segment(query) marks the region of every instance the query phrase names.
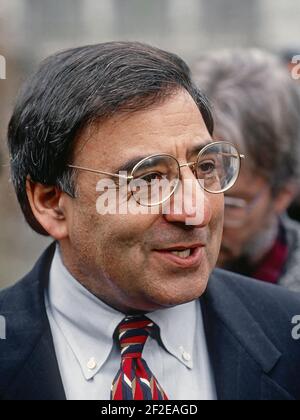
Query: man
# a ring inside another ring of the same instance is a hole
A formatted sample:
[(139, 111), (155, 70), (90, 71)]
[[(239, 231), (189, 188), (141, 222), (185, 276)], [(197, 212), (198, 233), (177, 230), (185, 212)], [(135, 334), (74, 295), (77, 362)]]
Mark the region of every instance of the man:
[[(56, 241), (43, 255), (34, 268), (20, 283), (0, 294), (0, 313), (7, 321), (7, 339), (0, 342), (0, 399), (153, 399), (296, 399), (300, 397), (298, 374), (300, 363), (299, 343), (292, 334), (294, 316), (300, 313), (300, 301), (297, 295), (220, 271), (213, 272), (218, 256), (222, 233), (224, 204), (223, 193), (233, 185), (238, 175), (241, 157), (232, 144), (212, 143), (213, 122), (207, 101), (192, 83), (187, 65), (175, 55), (139, 43), (108, 43), (65, 51), (47, 59), (20, 93), (9, 127), (8, 142), (11, 156), (12, 178), (22, 210), (29, 224), (39, 233), (49, 235)], [(129, 203), (127, 211), (106, 211)], [(109, 194), (120, 192), (108, 205)], [(169, 190), (157, 182), (168, 183)]]
[(224, 233), (218, 266), (261, 280), (281, 285), (295, 291), (300, 291), (300, 225), (287, 217), (286, 211), (297, 195), (300, 177), (300, 96), (297, 88), (279, 59), (271, 54), (257, 50), (228, 50), (218, 53), (208, 54), (200, 59), (195, 68), (195, 76), (200, 87), (210, 98), (214, 106), (215, 122), (215, 138), (231, 141), (247, 156), (238, 181), (225, 199), (225, 218)]

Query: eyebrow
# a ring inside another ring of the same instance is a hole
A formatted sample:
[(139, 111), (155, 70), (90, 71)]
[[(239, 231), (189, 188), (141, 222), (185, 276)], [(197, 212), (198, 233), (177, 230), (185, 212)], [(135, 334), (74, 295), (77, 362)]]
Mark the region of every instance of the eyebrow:
[(195, 146), (191, 149), (189, 150), (189, 154), (192, 155), (196, 154), (198, 155), (203, 148), (213, 143), (213, 141), (211, 140), (206, 140), (206, 141), (200, 144)]
[[(152, 154), (142, 155), (138, 156), (129, 160), (116, 169), (114, 173), (125, 172), (131, 172), (136, 165), (143, 160), (151, 156), (155, 155), (166, 154), (157, 152)], [(205, 147), (212, 143), (212, 140), (208, 140), (206, 141), (196, 146), (195, 146), (189, 150), (189, 155), (193, 156), (193, 155), (197, 154), (198, 155), (201, 150)]]
[(144, 156), (139, 156), (129, 160), (120, 167), (117, 169), (115, 173), (123, 172), (131, 172), (133, 169), (139, 162), (148, 157), (152, 155), (146, 155)]

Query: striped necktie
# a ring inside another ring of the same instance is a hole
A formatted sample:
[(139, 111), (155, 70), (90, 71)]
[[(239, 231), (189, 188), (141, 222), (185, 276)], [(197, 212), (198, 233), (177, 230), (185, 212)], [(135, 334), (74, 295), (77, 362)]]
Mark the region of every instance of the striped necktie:
[(145, 316), (139, 316), (137, 317), (127, 317), (121, 322), (117, 328), (118, 337), (121, 350), (121, 366), (113, 382), (111, 390), (111, 400), (168, 400), (167, 396), (150, 370), (146, 362), (142, 357), (142, 353), (147, 339), (152, 330), (155, 328), (155, 324)]

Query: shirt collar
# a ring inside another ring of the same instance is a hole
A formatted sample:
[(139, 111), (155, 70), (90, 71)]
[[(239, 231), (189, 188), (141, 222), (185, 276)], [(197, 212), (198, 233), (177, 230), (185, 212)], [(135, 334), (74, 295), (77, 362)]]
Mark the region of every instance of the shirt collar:
[[(124, 314), (110, 307), (93, 295), (76, 280), (69, 272), (64, 265), (60, 254), (59, 247), (57, 246), (51, 268), (49, 287), (47, 293), (47, 299), (48, 309), (71, 349), (81, 367), (84, 377), (88, 380), (94, 377), (99, 371), (111, 353), (113, 346), (113, 335), (117, 326), (124, 318)], [(160, 336), (165, 349), (191, 370), (193, 366), (193, 348), (196, 329), (197, 314), (201, 313), (197, 308), (198, 300), (186, 304), (146, 314), (151, 320), (157, 324), (160, 330)], [(98, 363), (94, 367), (94, 359)]]
[(147, 315), (151, 320), (159, 326), (161, 339), (167, 351), (177, 358), (182, 363), (186, 366), (191, 369), (193, 368), (193, 354), (196, 330), (197, 315), (201, 315), (200, 304), (198, 300), (178, 306), (153, 312)]

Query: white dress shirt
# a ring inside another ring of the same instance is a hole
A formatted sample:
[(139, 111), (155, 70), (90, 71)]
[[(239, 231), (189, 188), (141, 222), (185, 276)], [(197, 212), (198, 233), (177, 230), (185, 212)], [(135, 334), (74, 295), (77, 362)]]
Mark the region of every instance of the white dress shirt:
[[(58, 246), (57, 246), (50, 272), (50, 279), (49, 286), (45, 293), (45, 302), (59, 367), (64, 388), (68, 400), (109, 400), (111, 385), (120, 367), (120, 351), (112, 337), (117, 326), (124, 319), (124, 315), (102, 302), (74, 279), (63, 264)], [(200, 301), (197, 300), (177, 307), (156, 311), (146, 315), (160, 327), (161, 339), (164, 347), (153, 338), (149, 337), (144, 348), (143, 357), (170, 400), (211, 400), (216, 399), (216, 391), (206, 343)]]

